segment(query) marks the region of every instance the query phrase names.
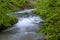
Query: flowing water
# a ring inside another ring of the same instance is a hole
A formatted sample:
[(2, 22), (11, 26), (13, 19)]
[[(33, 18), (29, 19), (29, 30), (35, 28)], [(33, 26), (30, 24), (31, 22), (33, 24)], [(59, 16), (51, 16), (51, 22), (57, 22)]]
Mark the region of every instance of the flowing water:
[[(0, 40), (44, 40), (44, 34), (37, 34), (36, 32), (42, 27), (40, 26), (40, 22), (43, 22), (43, 20), (38, 15), (35, 15), (35, 14), (30, 14), (30, 13), (32, 13), (32, 12), (34, 9), (30, 9), (30, 10), (19, 11), (19, 12), (16, 12), (15, 16), (17, 16), (18, 19), (18, 22), (15, 25), (14, 24), (12, 28), (7, 29), (3, 31), (0, 33)], [(22, 13), (28, 13), (26, 15)], [(29, 14), (28, 14), (29, 13)]]

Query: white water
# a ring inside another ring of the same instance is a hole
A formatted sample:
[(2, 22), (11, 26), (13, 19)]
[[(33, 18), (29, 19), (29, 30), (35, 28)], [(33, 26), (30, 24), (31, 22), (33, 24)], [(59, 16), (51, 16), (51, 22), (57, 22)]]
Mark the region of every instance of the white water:
[[(0, 40), (39, 40), (39, 39), (43, 40), (44, 39), (44, 35), (42, 34), (37, 34), (36, 31), (41, 28), (40, 27), (39, 23), (43, 21), (39, 16), (35, 15), (35, 16), (22, 17), (18, 17), (18, 21), (14, 26), (14, 27), (4, 30), (0, 35)], [(23, 15), (22, 14), (22, 16), (23, 16)]]
[(23, 13), (31, 13), (36, 9), (29, 9), (27, 10), (26, 8), (26, 10), (15, 12), (16, 13), (20, 13), (18, 14)]

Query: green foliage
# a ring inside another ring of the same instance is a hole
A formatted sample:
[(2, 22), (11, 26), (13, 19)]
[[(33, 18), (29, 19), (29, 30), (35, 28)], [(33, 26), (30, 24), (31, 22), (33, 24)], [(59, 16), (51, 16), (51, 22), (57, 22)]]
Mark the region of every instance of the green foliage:
[(12, 27), (12, 25), (13, 25), (17, 22), (17, 18), (15, 16), (11, 16), (10, 18), (10, 16), (2, 15), (0, 17), (0, 31), (1, 31), (10, 27)]
[(27, 0), (0, 0), (0, 13), (5, 13), (3, 14), (15, 11), (20, 10), (24, 8), (24, 4), (27, 3)]
[(12, 25), (13, 25), (18, 21), (16, 17), (14, 16), (7, 16), (6, 13), (10, 13), (15, 11), (23, 9), (25, 3), (27, 3), (27, 0), (0, 0), (0, 31), (6, 29), (10, 27), (12, 27)]
[(37, 9), (36, 12), (36, 14), (39, 14), (45, 21), (45, 25), (42, 29), (42, 30), (39, 31), (45, 33), (46, 37), (46, 40), (60, 40), (60, 0), (36, 0), (35, 8)]
[(0, 0), (0, 31), (10, 27), (13, 27), (11, 26), (17, 22), (17, 18), (14, 16), (7, 16), (6, 13), (10, 13), (16, 11), (27, 8), (30, 6), (31, 6), (29, 2), (27, 1), (29, 0)]

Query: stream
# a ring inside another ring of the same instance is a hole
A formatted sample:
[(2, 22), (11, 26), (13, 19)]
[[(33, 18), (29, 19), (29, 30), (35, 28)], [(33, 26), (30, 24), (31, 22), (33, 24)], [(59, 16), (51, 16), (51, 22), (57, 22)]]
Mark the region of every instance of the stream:
[[(26, 10), (15, 12), (16, 13), (11, 15), (15, 15), (18, 19), (18, 22), (14, 25), (13, 26), (13, 27), (5, 30), (0, 33), (0, 40), (44, 40), (44, 34), (42, 32), (41, 34), (35, 33), (41, 28), (40, 23), (44, 21), (37, 15), (31, 13), (35, 10), (33, 9), (28, 9), (30, 10)], [(9, 13), (8, 15), (10, 15)]]

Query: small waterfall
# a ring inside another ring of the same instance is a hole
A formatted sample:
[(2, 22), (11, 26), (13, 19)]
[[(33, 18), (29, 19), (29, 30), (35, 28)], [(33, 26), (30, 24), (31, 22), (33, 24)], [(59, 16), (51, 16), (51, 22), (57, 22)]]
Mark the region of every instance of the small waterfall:
[[(38, 15), (33, 15), (33, 14), (32, 15), (28, 15), (26, 14), (26, 15), (19, 15), (25, 13), (31, 14), (32, 11), (33, 11), (34, 9), (24, 10), (24, 11), (15, 12), (15, 15), (17, 15), (17, 18), (18, 18), (18, 22), (14, 25), (14, 27), (5, 30), (0, 34), (1, 36), (0, 36), (0, 40), (40, 40), (41, 39), (41, 40), (44, 40), (44, 34), (37, 34), (36, 31), (38, 31), (40, 29), (40, 25), (39, 24), (40, 22), (43, 22), (43, 20)], [(27, 15), (27, 16), (26, 15)], [(21, 17), (22, 16), (22, 17)]]

